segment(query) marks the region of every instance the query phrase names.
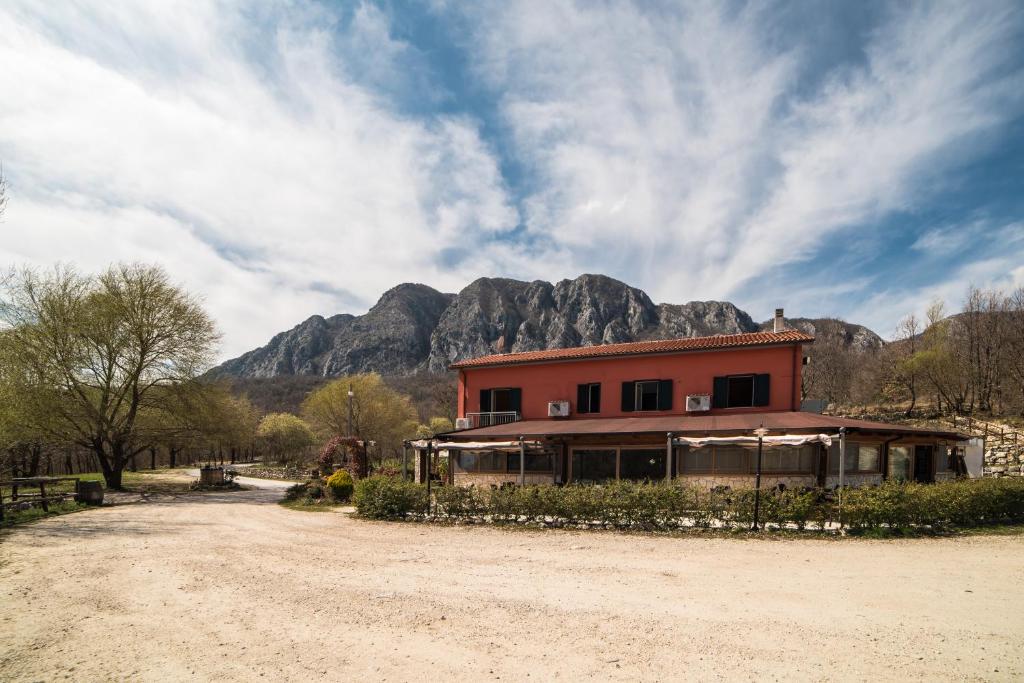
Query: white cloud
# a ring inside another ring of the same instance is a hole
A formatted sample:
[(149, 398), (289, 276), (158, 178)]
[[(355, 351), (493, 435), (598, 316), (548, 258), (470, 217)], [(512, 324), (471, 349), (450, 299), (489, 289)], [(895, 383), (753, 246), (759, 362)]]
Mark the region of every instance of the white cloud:
[[(736, 12), (722, 4), (687, 5), (685, 9), (642, 12), (637, 4), (502, 3), (500, 16), (485, 21), (476, 46), (485, 54), (480, 71), (502, 95), (505, 115), (523, 161), (542, 179), (541, 190), (527, 201), (529, 229), (570, 250), (574, 268), (593, 268), (596, 262), (663, 299), (676, 300), (687, 295), (726, 297), (770, 270), (810, 257), (830, 237), (898, 210), (911, 209), (934, 195), (943, 170), (955, 167), (992, 142), (984, 137), (1021, 112), (1020, 73), (1004, 74), (1021, 14), (1010, 4), (961, 5), (937, 3), (895, 7), (866, 41), (863, 63), (847, 62), (823, 78), (810, 58), (806, 39), (791, 31), (788, 42), (778, 40), (776, 8), (753, 3)], [(752, 302), (770, 311), (768, 300)], [(778, 302), (780, 292), (764, 292)]]
[[(399, 281), (419, 281), (452, 291), (480, 274), (552, 279), (602, 271), (647, 289), (655, 299), (729, 298), (772, 271), (818, 254), (824, 242), (896, 211), (913, 210), (942, 189), (943, 173), (973, 158), (1021, 109), (1020, 71), (1007, 71), (1022, 13), (1012, 3), (895, 5), (866, 38), (859, 60), (840, 59), (823, 73), (814, 36), (780, 26), (774, 7), (694, 4), (679, 8), (625, 3), (503, 2), (480, 7), (436, 2), (435, 12), (457, 14), (476, 75), (493, 98), (503, 141), (484, 140), (478, 114), (414, 114), (396, 100), (411, 94), (429, 104), (451, 95), (432, 91), (425, 54), (393, 36), (387, 12), (362, 3), (343, 21), (330, 7), (282, 1), (250, 5), (229, 2), (52, 4), (13, 0), (0, 7), (0, 155), (12, 185), (12, 200), (0, 232), (0, 261), (74, 261), (95, 269), (114, 259), (157, 261), (205, 298), (226, 332), (223, 356), (238, 354), (313, 313), (357, 312)], [(741, 304), (756, 316), (780, 302), (795, 316), (816, 297), (847, 296), (872, 280), (852, 272), (848, 282), (817, 283), (792, 294), (763, 286)], [(512, 198), (500, 171), (499, 148), (524, 175), (523, 196)], [(1014, 250), (999, 266), (1010, 272), (1022, 265)], [(867, 313), (879, 321), (884, 301)]]
[[(507, 199), (495, 160), (483, 143), (473, 121), (452, 117), (418, 121), (399, 116), (375, 93), (355, 83), (335, 61), (335, 35), (324, 17), (288, 8), (267, 25), (252, 25), (248, 14), (229, 5), (192, 3), (169, 10), (158, 4), (98, 9), (87, 16), (52, 5), (17, 5), (0, 8), (0, 93), (0, 152), (12, 181), (12, 199), (0, 239), (0, 258), (42, 262), (72, 260), (94, 268), (116, 258), (164, 262), (188, 286), (199, 289), (226, 330), (224, 355), (232, 355), (264, 342), (270, 335), (310, 314), (360, 309), (397, 282), (415, 280), (452, 288), (463, 284), (465, 273), (443, 271), (435, 255), (480, 229), (491, 235), (516, 226), (517, 214)], [(353, 25), (382, 41), (379, 17), (363, 14)], [(353, 294), (332, 299), (322, 293), (324, 283)], [(252, 60), (253, 43), (261, 41), (259, 61)]]

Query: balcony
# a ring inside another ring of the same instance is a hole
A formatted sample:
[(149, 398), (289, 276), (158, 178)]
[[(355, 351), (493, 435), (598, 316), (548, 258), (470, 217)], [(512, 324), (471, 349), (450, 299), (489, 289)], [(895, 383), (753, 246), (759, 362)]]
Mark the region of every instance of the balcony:
[(471, 421), (471, 428), (484, 427), (512, 423), (520, 420), (520, 416), (518, 412), (514, 411), (503, 411), (499, 412), (474, 412), (466, 413), (466, 417)]

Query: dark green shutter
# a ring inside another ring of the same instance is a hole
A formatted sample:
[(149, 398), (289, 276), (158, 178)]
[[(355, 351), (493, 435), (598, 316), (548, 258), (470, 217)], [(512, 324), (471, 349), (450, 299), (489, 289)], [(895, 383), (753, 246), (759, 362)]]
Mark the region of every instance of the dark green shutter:
[(713, 402), (712, 404), (714, 408), (726, 408), (728, 405), (727, 401), (728, 397), (728, 377), (715, 377), (713, 381)]
[(622, 412), (631, 412), (635, 411), (635, 382), (622, 382)]
[(491, 389), (482, 389), (480, 392), (480, 412), (491, 412)]
[(510, 407), (512, 411), (521, 414), (522, 405), (522, 392), (520, 388), (514, 388), (509, 390), (510, 396)]
[(601, 385), (597, 384), (592, 386), (592, 390), (590, 393), (590, 397), (589, 408), (591, 413), (600, 413), (600, 399)]
[(578, 385), (576, 411), (578, 413), (591, 413), (589, 403), (589, 385), (585, 384)]
[(670, 378), (666, 380), (659, 380), (658, 401), (658, 410), (671, 410), (673, 405), (673, 382)]
[(759, 374), (755, 375), (754, 390), (754, 406), (767, 406), (770, 402), (770, 374)]

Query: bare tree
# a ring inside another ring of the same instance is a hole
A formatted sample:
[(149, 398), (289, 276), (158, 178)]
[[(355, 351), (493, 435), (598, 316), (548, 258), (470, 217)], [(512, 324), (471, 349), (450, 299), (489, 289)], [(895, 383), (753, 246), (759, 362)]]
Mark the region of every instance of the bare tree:
[(157, 421), (156, 415), (163, 411), (168, 388), (191, 381), (208, 365), (217, 336), (213, 323), (195, 299), (171, 283), (162, 268), (137, 265), (115, 265), (97, 276), (83, 275), (66, 266), (45, 274), (27, 268), (6, 285), (0, 305), (0, 321), (6, 325), (0, 336), (0, 364), (19, 401), (19, 419), (39, 433), (61, 442), (73, 442), (94, 451), (109, 488), (120, 489), (124, 467), (150, 445), (145, 426)]
[(6, 178), (3, 172), (2, 164), (0, 164), (0, 219), (5, 212), (8, 200), (8, 186)]

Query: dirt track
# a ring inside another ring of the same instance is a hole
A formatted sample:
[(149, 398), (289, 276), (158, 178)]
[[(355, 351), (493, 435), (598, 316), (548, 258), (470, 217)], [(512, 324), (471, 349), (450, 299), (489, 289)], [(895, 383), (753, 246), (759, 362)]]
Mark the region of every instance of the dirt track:
[(634, 680), (770, 678), (781, 679), (1020, 679), (1024, 674), (1024, 536), (890, 542), (772, 541), (651, 537), (599, 533), (510, 531), (363, 522), (339, 513), (297, 513), (274, 504), (275, 491), (181, 497), (74, 514), (19, 528), (0, 537), (0, 680), (435, 680)]

